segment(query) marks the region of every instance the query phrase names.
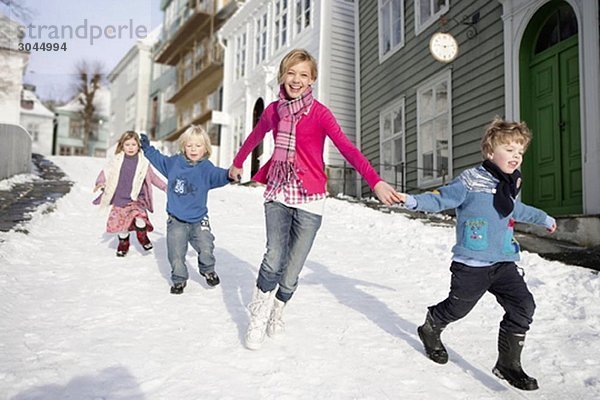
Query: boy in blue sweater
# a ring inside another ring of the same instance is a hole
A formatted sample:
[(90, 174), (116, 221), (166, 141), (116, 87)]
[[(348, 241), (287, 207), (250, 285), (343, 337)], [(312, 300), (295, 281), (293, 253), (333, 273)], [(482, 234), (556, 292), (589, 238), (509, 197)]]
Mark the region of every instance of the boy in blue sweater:
[(521, 184), (520, 166), (526, 149), (531, 140), (531, 134), (524, 123), (508, 122), (496, 117), (483, 136), (481, 146), (484, 162), (479, 166), (465, 171), (447, 185), (432, 192), (418, 195), (400, 194), (407, 209), (436, 212), (452, 208), (456, 209), (456, 243), (452, 250), (453, 255), (450, 269), (452, 273), (450, 292), (445, 300), (429, 308), (424, 324), (418, 328), (418, 333), (429, 359), (441, 364), (448, 362), (448, 355), (440, 337), (442, 330), (450, 323), (465, 317), (487, 291), (493, 294), (506, 312), (500, 324), (498, 343), (499, 356), (493, 371), (495, 375), (521, 390), (534, 390), (538, 388), (537, 380), (529, 376), (521, 369), (520, 357), (526, 333), (529, 329), (535, 309), (535, 302), (523, 278), (523, 272), (515, 263), (519, 258), (519, 245), (513, 235), (514, 223), (521, 222), (542, 225), (551, 233), (556, 229), (555, 220), (539, 209), (521, 203), (517, 197)]
[(173, 156), (162, 155), (157, 149), (150, 145), (148, 137), (144, 134), (141, 135), (142, 149), (146, 157), (155, 168), (168, 179), (167, 200), (167, 244), (168, 258), (171, 266), (172, 294), (182, 294), (189, 276), (185, 260), (189, 243), (198, 253), (198, 263), (199, 271), (209, 286), (216, 286), (221, 282), (215, 270), (214, 239), (209, 222), (207, 204), (208, 190), (229, 184), (228, 170), (214, 166), (208, 159), (212, 151), (210, 139), (202, 127), (191, 125), (179, 138), (180, 153)]

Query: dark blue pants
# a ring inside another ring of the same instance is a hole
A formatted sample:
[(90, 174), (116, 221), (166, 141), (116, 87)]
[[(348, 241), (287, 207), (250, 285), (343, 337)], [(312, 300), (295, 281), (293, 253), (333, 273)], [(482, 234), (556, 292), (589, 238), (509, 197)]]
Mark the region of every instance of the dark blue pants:
[(450, 269), (452, 273), (450, 292), (448, 298), (434, 306), (428, 307), (435, 322), (445, 326), (466, 316), (473, 308), (482, 296), (488, 291), (495, 296), (498, 302), (506, 312), (499, 326), (507, 332), (517, 334), (525, 334), (529, 329), (535, 309), (535, 304), (532, 294), (529, 292), (520, 269), (514, 262), (501, 262), (488, 267), (472, 267), (456, 262), (452, 262)]

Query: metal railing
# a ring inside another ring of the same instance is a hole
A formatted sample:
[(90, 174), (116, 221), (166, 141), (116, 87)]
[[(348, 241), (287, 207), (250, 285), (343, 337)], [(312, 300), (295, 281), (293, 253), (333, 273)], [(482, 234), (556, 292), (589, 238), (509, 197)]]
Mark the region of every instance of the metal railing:
[(192, 3), (188, 2), (186, 6), (180, 10), (177, 13), (163, 32), (165, 42), (169, 40), (175, 36), (177, 32), (188, 20), (194, 13), (199, 13), (214, 14), (214, 4), (213, 0), (193, 0)]
[[(421, 171), (432, 174), (437, 173), (437, 177), (442, 179), (440, 186), (446, 183), (448, 176), (448, 172), (444, 169), (435, 170), (408, 165), (405, 162), (396, 164), (383, 164), (373, 165), (379, 167), (378, 172), (384, 168), (393, 170), (392, 174), (383, 175), (382, 179), (388, 183), (400, 192), (422, 191), (423, 189), (416, 186), (411, 186), (407, 184), (406, 176), (411, 173)], [(331, 193), (352, 196), (356, 196), (356, 189), (357, 173), (353, 167), (344, 162), (344, 166), (327, 166), (328, 176), (328, 181)], [(392, 180), (388, 177), (393, 174)]]

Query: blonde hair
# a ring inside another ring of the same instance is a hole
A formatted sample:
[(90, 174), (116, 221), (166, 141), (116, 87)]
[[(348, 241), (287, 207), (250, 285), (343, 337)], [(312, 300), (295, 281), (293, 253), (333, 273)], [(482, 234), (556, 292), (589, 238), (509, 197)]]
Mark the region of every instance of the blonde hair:
[(141, 144), (140, 139), (138, 134), (134, 131), (129, 130), (122, 134), (122, 135), (118, 141), (117, 144), (115, 151), (115, 154), (118, 154), (123, 151), (124, 144), (126, 140), (132, 139), (132, 138), (136, 140), (138, 147), (138, 153), (141, 148)]
[(501, 144), (506, 144), (512, 141), (523, 145), (525, 150), (526, 150), (532, 139), (532, 135), (527, 125), (523, 122), (510, 122), (503, 119), (496, 115), (489, 126), (487, 126), (485, 133), (481, 141), (481, 150), (484, 160), (488, 158), (489, 154), (493, 153), (494, 149)]
[(179, 138), (178, 141), (180, 150), (185, 156), (185, 145), (190, 141), (194, 139), (201, 140), (204, 144), (206, 153), (206, 157), (210, 157), (212, 153), (212, 148), (210, 138), (205, 130), (201, 126), (195, 125), (190, 125)]
[(282, 84), (285, 76), (289, 69), (295, 65), (302, 62), (309, 62), (311, 71), (311, 78), (316, 81), (318, 72), (317, 69), (317, 63), (314, 57), (307, 51), (303, 49), (294, 49), (287, 53), (284, 57), (281, 62), (279, 67), (278, 80), (279, 84)]

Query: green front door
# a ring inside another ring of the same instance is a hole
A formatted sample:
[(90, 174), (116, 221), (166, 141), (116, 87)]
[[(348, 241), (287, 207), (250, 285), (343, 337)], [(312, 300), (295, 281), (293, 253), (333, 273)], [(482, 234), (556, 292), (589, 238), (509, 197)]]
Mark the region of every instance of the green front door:
[(528, 64), (523, 79), (521, 96), (523, 108), (522, 119), (527, 122), (533, 134), (533, 140), (526, 154), (523, 166), (524, 183), (523, 192), (523, 201), (542, 209), (553, 215), (577, 214), (582, 212), (582, 192), (579, 85), (578, 38), (574, 35), (528, 58)]

